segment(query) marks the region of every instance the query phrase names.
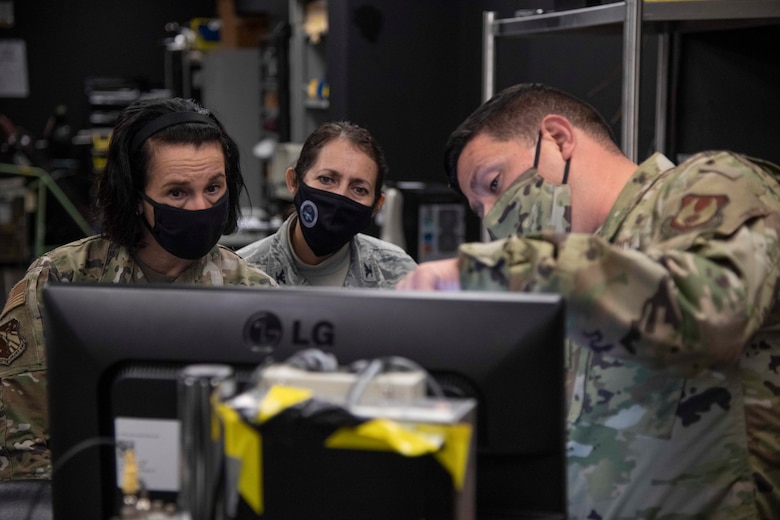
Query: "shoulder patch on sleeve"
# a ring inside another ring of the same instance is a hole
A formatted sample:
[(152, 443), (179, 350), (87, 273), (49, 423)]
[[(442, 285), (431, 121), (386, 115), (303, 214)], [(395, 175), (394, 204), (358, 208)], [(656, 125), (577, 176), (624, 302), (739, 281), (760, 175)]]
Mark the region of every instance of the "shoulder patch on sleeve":
[(12, 309), (24, 304), (26, 299), (27, 285), (28, 281), (26, 277), (15, 284), (9, 293), (3, 309), (0, 313), (0, 318)]
[(27, 342), (19, 333), (19, 321), (14, 318), (0, 325), (0, 363), (7, 366), (25, 350)]
[(729, 203), (729, 197), (725, 195), (703, 195), (687, 194), (682, 199), (680, 208), (676, 216), (671, 219), (670, 226), (676, 230), (685, 232), (698, 228), (709, 227), (715, 227), (720, 224), (722, 217), (721, 211), (724, 206)]

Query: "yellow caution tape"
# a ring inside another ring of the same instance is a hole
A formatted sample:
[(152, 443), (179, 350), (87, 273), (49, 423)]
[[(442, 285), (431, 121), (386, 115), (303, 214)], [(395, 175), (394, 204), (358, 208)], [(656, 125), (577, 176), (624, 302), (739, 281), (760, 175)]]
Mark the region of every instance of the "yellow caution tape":
[[(262, 451), (262, 438), (259, 432), (248, 423), (230, 406), (212, 401), (222, 422), (222, 428), (224, 432), (224, 451), (226, 456), (242, 461), (238, 482), (238, 492), (259, 516), (264, 510), (263, 498)], [(262, 400), (257, 420), (261, 424), (288, 408), (308, 399), (311, 397), (311, 391), (298, 388), (273, 385)], [(212, 435), (218, 437), (219, 425), (212, 422)]]
[[(469, 459), (472, 429), (469, 424), (440, 425), (436, 424), (401, 424), (385, 419), (373, 419), (354, 427), (347, 427), (336, 430), (325, 442), (326, 448), (389, 451), (410, 457), (432, 454), (450, 474), (455, 488), (462, 491)], [(239, 493), (258, 516), (263, 513), (262, 437), (259, 432), (242, 418), (235, 410), (224, 404), (218, 404), (216, 408), (223, 426), (225, 455), (241, 461), (241, 467), (238, 483)], [(305, 389), (273, 385), (263, 398), (256, 422), (260, 425), (287, 409), (311, 398), (312, 392)]]
[(309, 399), (312, 397), (312, 392), (307, 389), (277, 385), (273, 385), (263, 398), (261, 404), (257, 419), (260, 425), (277, 415), (286, 409)]
[(423, 436), (392, 421), (384, 419), (374, 419), (361, 424), (353, 428), (340, 428), (327, 439), (325, 445), (330, 448), (338, 448), (385, 451), (394, 451), (405, 456), (413, 457), (432, 453), (438, 450), (441, 444), (427, 436)]
[(441, 425), (427, 424), (402, 425), (385, 419), (374, 419), (353, 428), (341, 428), (332, 434), (325, 442), (326, 447), (331, 448), (388, 451), (393, 451), (409, 457), (433, 454), (442, 465), (450, 474), (457, 489), (463, 489), (466, 470), (468, 464), (471, 435), (471, 426), (467, 424)]
[(241, 467), (238, 482), (238, 491), (250, 507), (259, 515), (263, 513), (263, 494), (261, 436), (259, 432), (247, 423), (243, 419), (238, 413), (227, 405), (221, 404), (216, 408), (224, 427), (224, 446), (225, 456), (241, 460)]
[(468, 466), (472, 433), (472, 428), (470, 424), (460, 423), (462, 424), (444, 425), (422, 424), (418, 426), (422, 432), (428, 431), (435, 432), (444, 437), (444, 443), (441, 450), (437, 451), (434, 456), (451, 475), (456, 489), (463, 490), (466, 471)]

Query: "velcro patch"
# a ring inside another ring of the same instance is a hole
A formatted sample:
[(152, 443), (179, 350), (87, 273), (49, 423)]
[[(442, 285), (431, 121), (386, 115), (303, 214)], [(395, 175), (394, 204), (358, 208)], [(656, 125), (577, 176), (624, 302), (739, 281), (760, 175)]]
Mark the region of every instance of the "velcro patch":
[(25, 278), (16, 283), (9, 293), (7, 300), (1, 313), (0, 314), (0, 318), (12, 309), (24, 304), (26, 297), (28, 279)]
[(729, 197), (725, 195), (700, 195), (688, 194), (683, 197), (681, 207), (678, 213), (671, 221), (671, 227), (679, 231), (688, 231), (708, 225), (719, 225), (721, 218), (721, 210), (729, 201)]
[(14, 318), (0, 325), (0, 364), (9, 365), (25, 350), (27, 344), (26, 339), (20, 336), (19, 331), (19, 321)]

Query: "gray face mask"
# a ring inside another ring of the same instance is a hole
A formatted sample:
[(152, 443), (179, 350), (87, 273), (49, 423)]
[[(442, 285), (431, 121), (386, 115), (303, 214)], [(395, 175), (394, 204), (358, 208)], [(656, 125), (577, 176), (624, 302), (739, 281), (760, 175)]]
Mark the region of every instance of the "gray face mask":
[(569, 160), (567, 160), (563, 183), (559, 185), (548, 182), (537, 171), (541, 140), (541, 133), (537, 144), (534, 165), (517, 178), (500, 197), (483, 219), (483, 223), (493, 240), (542, 231), (571, 232), (571, 190), (567, 183)]

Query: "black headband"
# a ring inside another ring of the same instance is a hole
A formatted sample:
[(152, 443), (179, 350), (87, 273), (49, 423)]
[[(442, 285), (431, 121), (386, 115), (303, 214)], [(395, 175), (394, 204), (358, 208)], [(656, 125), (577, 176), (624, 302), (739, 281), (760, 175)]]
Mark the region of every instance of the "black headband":
[(163, 115), (151, 121), (144, 126), (136, 133), (131, 142), (130, 149), (130, 155), (134, 154), (148, 138), (163, 129), (168, 127), (190, 122), (205, 123), (216, 127), (214, 120), (205, 114), (194, 112), (172, 112)]

